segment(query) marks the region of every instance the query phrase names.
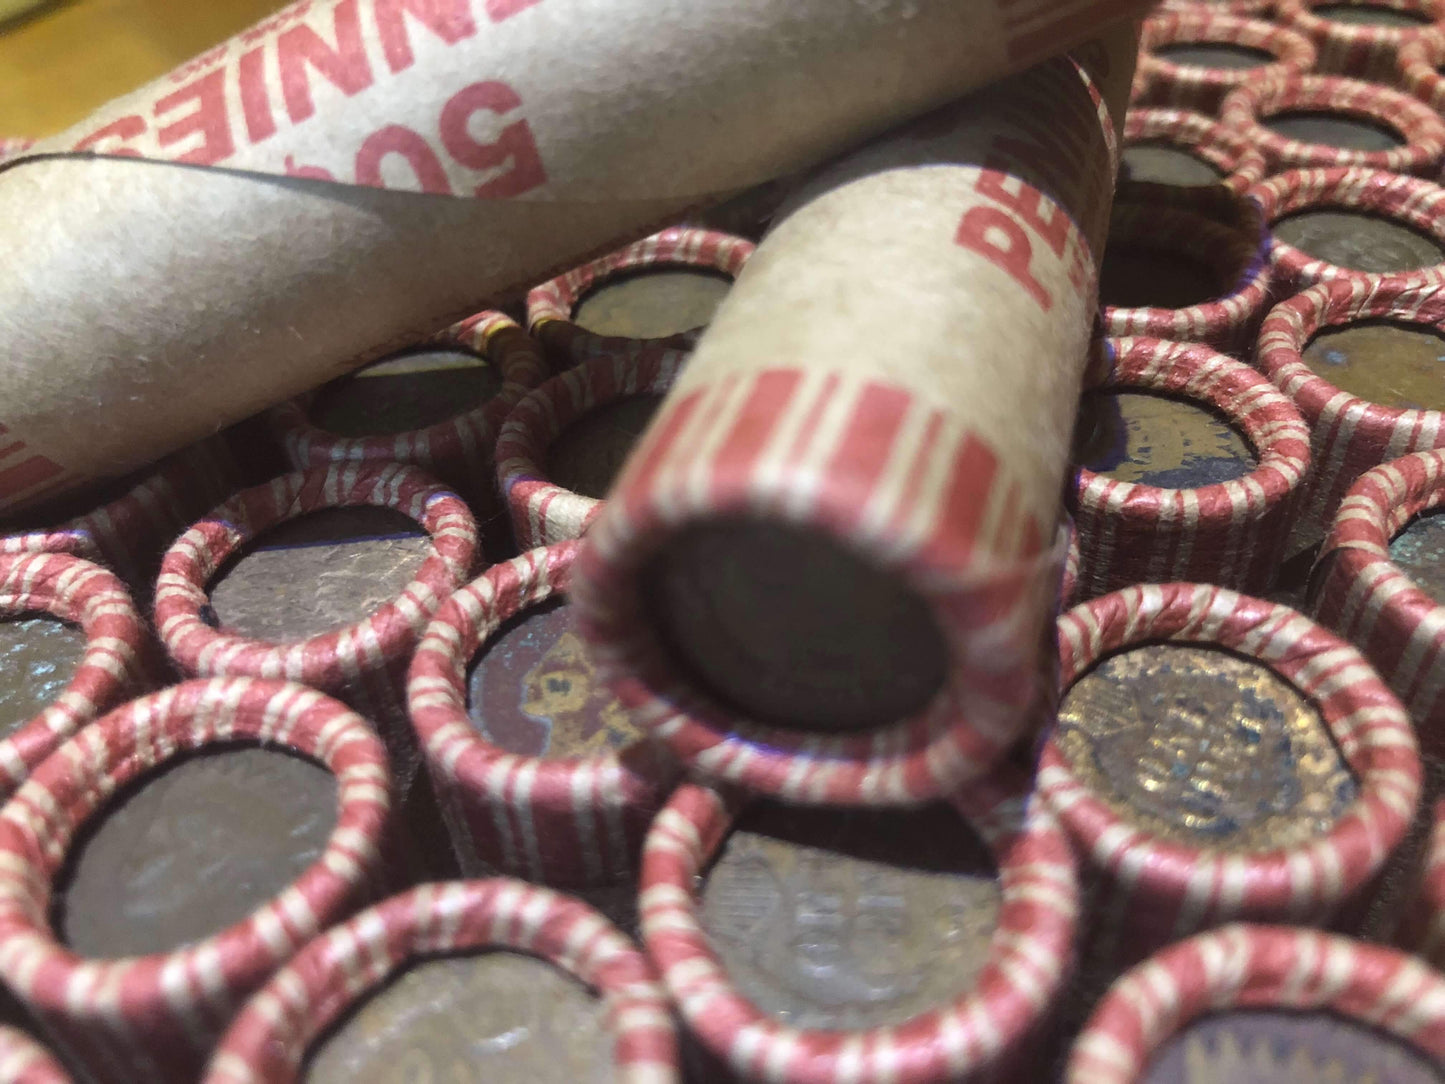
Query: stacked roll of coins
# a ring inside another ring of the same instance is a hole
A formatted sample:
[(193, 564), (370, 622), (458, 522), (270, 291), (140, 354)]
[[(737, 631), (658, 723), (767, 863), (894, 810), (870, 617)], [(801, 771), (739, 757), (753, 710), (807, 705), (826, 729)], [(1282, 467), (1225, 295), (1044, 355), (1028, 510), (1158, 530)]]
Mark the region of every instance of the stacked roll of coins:
[(1315, 62), (1315, 48), (1307, 37), (1263, 20), (1232, 15), (1197, 4), (1187, 8), (1164, 9), (1151, 15), (1144, 23), (1132, 105), (1178, 107), (1214, 115), (1226, 95), (1236, 87), (1284, 75), (1309, 73)]
[(1278, 21), (1309, 37), (1318, 49), (1317, 70), (1385, 84), (1393, 82), (1398, 51), (1434, 28), (1445, 26), (1445, 5), (1438, 0), (1322, 0), (1279, 0)]

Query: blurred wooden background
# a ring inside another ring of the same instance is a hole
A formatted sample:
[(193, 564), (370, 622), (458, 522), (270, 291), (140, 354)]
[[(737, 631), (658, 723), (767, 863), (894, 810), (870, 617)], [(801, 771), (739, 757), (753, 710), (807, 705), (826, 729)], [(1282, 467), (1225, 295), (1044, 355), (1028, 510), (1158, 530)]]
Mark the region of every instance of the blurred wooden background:
[[(280, 0), (55, 0), (0, 22), (0, 137), (40, 137), (65, 129), (108, 100), (151, 80), (284, 5)], [(21, 5), (19, 0), (0, 0), (0, 17)]]

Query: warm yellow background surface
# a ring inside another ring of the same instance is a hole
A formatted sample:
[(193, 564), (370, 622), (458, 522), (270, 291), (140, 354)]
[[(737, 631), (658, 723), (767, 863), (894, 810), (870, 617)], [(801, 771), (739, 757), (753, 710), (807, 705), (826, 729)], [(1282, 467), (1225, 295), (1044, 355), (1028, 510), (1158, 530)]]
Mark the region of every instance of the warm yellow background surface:
[[(282, 6), (282, 0), (58, 0), (0, 25), (0, 136), (46, 136), (69, 126), (103, 103), (158, 76)], [(15, 4), (0, 0), (0, 14)]]

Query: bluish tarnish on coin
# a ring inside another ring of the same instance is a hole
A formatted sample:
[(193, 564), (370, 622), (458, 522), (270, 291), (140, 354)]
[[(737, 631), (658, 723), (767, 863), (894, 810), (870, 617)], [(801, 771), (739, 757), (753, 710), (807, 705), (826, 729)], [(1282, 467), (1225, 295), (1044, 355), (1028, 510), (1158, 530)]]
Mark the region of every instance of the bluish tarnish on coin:
[(0, 738), (7, 737), (55, 700), (63, 691), (72, 678), (86, 647), (86, 635), (78, 626), (47, 614), (22, 614), (0, 621)]
[(1168, 396), (1122, 391), (1090, 392), (1082, 401), (1078, 424), (1076, 462), (1091, 470), (1121, 481), (1175, 489), (1195, 488), (1239, 478), (1256, 468), (1256, 458), (1248, 443), (1225, 418), (1203, 405)]
[(1416, 585), (1441, 605), (1445, 605), (1445, 512), (1436, 512), (1415, 518), (1390, 543), (1390, 558)]
[(1380, 320), (1366, 320), (1323, 330), (1313, 337), (1301, 357), (1313, 372), (1342, 390), (1370, 402), (1396, 408), (1445, 410), (1445, 336), (1426, 326)]
[(1126, 147), (1122, 155), (1121, 174), (1132, 181), (1187, 186), (1214, 185), (1223, 178), (1224, 173), (1204, 159), (1184, 149), (1161, 142), (1145, 141)]

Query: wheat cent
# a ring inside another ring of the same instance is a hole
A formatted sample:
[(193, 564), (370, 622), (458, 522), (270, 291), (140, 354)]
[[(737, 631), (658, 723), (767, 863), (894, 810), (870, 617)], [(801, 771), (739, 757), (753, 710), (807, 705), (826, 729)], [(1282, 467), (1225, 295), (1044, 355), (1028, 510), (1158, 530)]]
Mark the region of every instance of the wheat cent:
[(308, 410), (311, 422), (334, 435), (351, 438), (395, 434), (426, 428), (472, 410), (491, 399), (502, 388), (502, 378), (496, 367), (479, 354), (456, 347), (415, 349), (377, 361), (322, 388)]
[(36, 613), (17, 615), (0, 621), (0, 740), (12, 734), (60, 696), (74, 675), (87, 645), (86, 635), (78, 625), (47, 614)]
[(1076, 435), (1076, 462), (1090, 470), (1126, 482), (1175, 489), (1192, 489), (1241, 477), (1255, 469), (1258, 461), (1252, 448), (1221, 414), (1204, 404), (1173, 397), (1139, 392), (1100, 391), (1087, 393), (1082, 400)]
[(1308, 256), (1351, 270), (1378, 273), (1419, 270), (1445, 261), (1445, 251), (1437, 240), (1408, 224), (1378, 215), (1339, 209), (1322, 209), (1299, 212), (1281, 217), (1270, 226), (1274, 238), (1304, 252)]
[(1325, 834), (1359, 793), (1359, 785), (1315, 708), (1283, 679), (1261, 665), (1219, 649), (1187, 644), (1154, 644), (1111, 655), (1073, 684), (1061, 703), (1056, 741), (1077, 778), (1120, 816), (1144, 831), (1186, 846), (1252, 852), (1292, 847)]
[(1421, 325), (1385, 320), (1370, 320), (1322, 330), (1311, 339), (1301, 357), (1312, 371), (1338, 388), (1364, 400), (1395, 408), (1445, 410), (1445, 334)]
[(692, 268), (661, 267), (644, 269), (609, 278), (583, 297), (574, 309), (573, 322), (585, 330), (602, 336), (638, 339), (659, 339), (707, 326), (732, 284), (732, 278), (724, 273)]

